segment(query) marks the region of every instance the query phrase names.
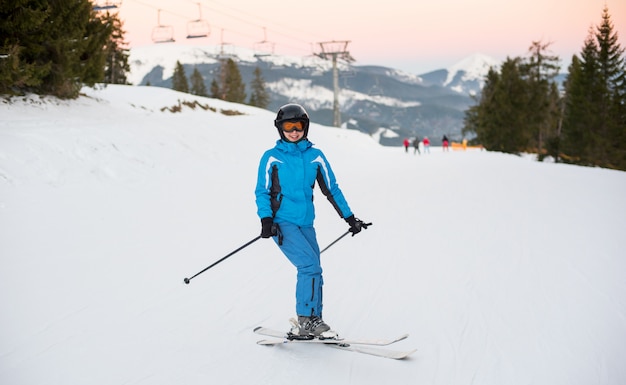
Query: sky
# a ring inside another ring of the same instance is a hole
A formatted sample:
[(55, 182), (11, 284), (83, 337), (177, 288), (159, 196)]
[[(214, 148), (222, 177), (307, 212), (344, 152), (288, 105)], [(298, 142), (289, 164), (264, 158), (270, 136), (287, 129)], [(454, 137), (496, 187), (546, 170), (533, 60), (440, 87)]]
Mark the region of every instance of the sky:
[[(381, 147), (373, 138), (355, 131), (312, 124), (308, 136), (325, 154), (356, 217), (374, 224), (354, 237), (344, 237), (321, 255), (324, 272), (324, 320), (344, 338), (373, 339), (409, 334), (408, 338), (387, 348), (416, 351), (406, 360), (398, 361), (308, 345), (258, 346), (254, 327), (263, 326), (286, 331), (295, 312), (295, 270), (271, 240), (260, 239), (184, 285), (183, 281), (259, 235), (261, 227), (253, 197), (260, 155), (277, 140), (272, 111), (181, 93), (158, 87), (109, 85), (97, 89), (83, 88), (79, 99), (66, 100), (30, 95), (0, 99), (0, 365), (0, 383), (14, 385), (196, 385), (219, 384), (244, 385), (378, 385), (382, 384), (479, 385), (626, 385), (626, 301), (624, 235), (626, 224), (626, 172), (536, 161), (531, 157), (476, 150), (446, 152), (434, 145), (429, 154), (416, 155), (399, 147)], [(349, 229), (316, 187), (316, 233), (322, 249)], [(184, 104), (178, 114), (162, 108), (178, 106), (182, 100), (214, 108), (205, 109)]]
[[(503, 61), (508, 57), (524, 56), (533, 41), (551, 42), (551, 52), (561, 57), (564, 68), (569, 64), (572, 54), (579, 54), (590, 27), (600, 23), (603, 6), (607, 5), (622, 46), (626, 46), (626, 0), (456, 0), (422, 1), (388, 0), (383, 2), (370, 0), (349, 1), (320, 0), (313, 2), (301, 2), (242, 0), (231, 2), (224, 0), (123, 0), (119, 9), (120, 18), (125, 22), (126, 40), (133, 46), (152, 44), (152, 31), (158, 25), (172, 27), (176, 43), (203, 45), (235, 44), (251, 48), (264, 47), (278, 54), (305, 56), (321, 52), (319, 43), (333, 41), (348, 41), (346, 48), (358, 65), (383, 65), (417, 74), (448, 67), (475, 53), (487, 55)], [(206, 38), (186, 40), (188, 26), (196, 19), (209, 23), (210, 35)]]

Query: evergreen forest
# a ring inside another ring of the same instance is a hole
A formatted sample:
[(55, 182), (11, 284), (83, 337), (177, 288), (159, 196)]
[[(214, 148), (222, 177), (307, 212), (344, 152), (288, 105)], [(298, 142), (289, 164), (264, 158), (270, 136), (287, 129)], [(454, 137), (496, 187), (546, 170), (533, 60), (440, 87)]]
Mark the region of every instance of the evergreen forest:
[(124, 40), (123, 25), (116, 14), (95, 11), (91, 2), (87, 0), (3, 0), (0, 4), (0, 94), (20, 94), (25, 92), (52, 95), (62, 98), (76, 98), (83, 85), (93, 86), (97, 83), (127, 84), (126, 73), (130, 70), (128, 62), (128, 49)]
[(525, 153), (537, 153), (540, 161), (548, 156), (559, 162), (626, 170), (626, 59), (606, 5), (602, 13), (600, 24), (590, 30), (579, 55), (573, 55), (564, 84), (560, 88), (554, 80), (559, 72), (559, 57), (549, 55), (550, 43), (532, 42), (526, 58), (507, 58), (498, 71), (492, 68), (486, 77), (485, 84), (476, 104), (466, 111), (463, 133), (473, 137), (472, 143), (480, 144), (489, 150), (516, 154)]

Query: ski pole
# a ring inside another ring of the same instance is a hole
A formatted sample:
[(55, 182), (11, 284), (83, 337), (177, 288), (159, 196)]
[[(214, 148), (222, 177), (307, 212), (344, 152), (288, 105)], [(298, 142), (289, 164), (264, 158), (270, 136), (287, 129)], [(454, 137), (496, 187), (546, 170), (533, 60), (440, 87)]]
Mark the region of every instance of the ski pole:
[(208, 270), (226, 259), (236, 253), (253, 243), (261, 238), (261, 236), (260, 235), (245, 244), (223, 257), (209, 266), (189, 278), (184, 278), (184, 280), (185, 284), (189, 284), (190, 280)]
[[(332, 246), (351, 232), (348, 230), (334, 241), (327, 246), (327, 247), (320, 251), (320, 255), (322, 253)], [(372, 225), (372, 223), (367, 223), (369, 224), (364, 224), (361, 226), (365, 229), (367, 229), (368, 226)]]
[(320, 251), (320, 255), (321, 254), (336, 243), (344, 237), (350, 233), (350, 230), (348, 230), (338, 238), (322, 250)]

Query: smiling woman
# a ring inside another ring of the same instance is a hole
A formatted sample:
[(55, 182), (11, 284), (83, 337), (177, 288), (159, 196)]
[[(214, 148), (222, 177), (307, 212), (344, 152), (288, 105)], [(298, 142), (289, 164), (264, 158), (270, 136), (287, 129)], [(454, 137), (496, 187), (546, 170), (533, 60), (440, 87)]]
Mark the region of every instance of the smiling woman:
[(323, 282), (320, 251), (314, 226), (313, 188), (316, 184), (338, 213), (350, 226), (348, 231), (355, 235), (368, 225), (355, 218), (342, 192), (337, 183), (331, 167), (322, 151), (314, 147), (307, 137), (310, 120), (307, 111), (300, 105), (291, 103), (283, 106), (279, 109), (274, 123), (281, 137), (274, 147), (266, 151), (261, 158), (258, 170), (257, 184), (255, 191), (258, 216), (261, 220), (261, 237), (273, 239), (282, 252), (297, 270), (295, 317), (292, 321), (292, 328), (290, 332), (295, 338), (333, 338), (338, 336), (322, 318), (323, 302), (322, 290)]

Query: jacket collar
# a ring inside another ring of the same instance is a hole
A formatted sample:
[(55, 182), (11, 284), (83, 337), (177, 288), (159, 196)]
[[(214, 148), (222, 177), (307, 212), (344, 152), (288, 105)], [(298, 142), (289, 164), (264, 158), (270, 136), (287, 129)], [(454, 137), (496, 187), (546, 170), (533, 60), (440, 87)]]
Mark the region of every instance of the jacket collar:
[(314, 145), (314, 144), (307, 139), (304, 139), (296, 143), (290, 142), (281, 139), (277, 140), (275, 148), (287, 153), (298, 152), (303, 152)]

